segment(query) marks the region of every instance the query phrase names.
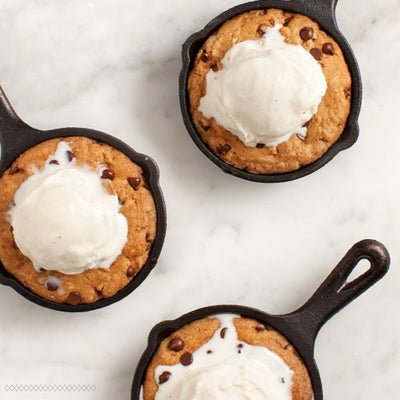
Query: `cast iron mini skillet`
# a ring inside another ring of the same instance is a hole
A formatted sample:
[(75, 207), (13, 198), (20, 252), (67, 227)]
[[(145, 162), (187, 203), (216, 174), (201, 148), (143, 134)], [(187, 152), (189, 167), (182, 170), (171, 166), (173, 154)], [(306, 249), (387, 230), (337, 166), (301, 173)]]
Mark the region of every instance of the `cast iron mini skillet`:
[[(314, 357), (314, 344), (318, 333), (323, 324), (332, 316), (384, 276), (388, 269), (390, 261), (389, 255), (385, 247), (379, 242), (367, 239), (356, 243), (346, 254), (313, 295), (302, 307), (288, 314), (280, 315), (272, 315), (253, 308), (235, 305), (220, 305), (202, 308), (188, 313), (175, 320), (162, 322), (155, 326), (149, 334), (148, 345), (139, 362), (133, 380), (131, 395), (131, 400), (138, 400), (147, 367), (160, 344), (163, 339), (184, 326), (196, 320), (222, 313), (231, 313), (255, 319), (280, 331), (292, 344), (297, 350), (308, 370), (311, 380), (315, 400), (323, 400), (321, 381)], [(370, 261), (370, 268), (354, 280), (346, 282), (357, 263), (363, 259)]]
[[(216, 17), (200, 31), (190, 36), (183, 45), (182, 50), (183, 64), (179, 79), (179, 92), (181, 111), (185, 125), (194, 142), (205, 155), (225, 172), (244, 179), (259, 182), (281, 182), (293, 180), (307, 175), (319, 169), (329, 161), (339, 152), (352, 146), (357, 140), (359, 131), (358, 124), (358, 117), (360, 109), (362, 93), (360, 72), (354, 55), (347, 41), (338, 29), (335, 14), (336, 5), (338, 0), (261, 0), (240, 5), (232, 8)], [(240, 14), (257, 9), (267, 9), (275, 8), (308, 16), (315, 21), (338, 43), (342, 50), (352, 78), (351, 108), (347, 123), (341, 136), (329, 149), (326, 153), (314, 162), (294, 171), (275, 174), (257, 174), (245, 171), (232, 166), (215, 155), (203, 141), (197, 132), (190, 115), (190, 103), (187, 88), (189, 74), (193, 67), (195, 58), (202, 45), (211, 34), (227, 21)]]
[(0, 261), (0, 283), (11, 287), (28, 299), (40, 305), (51, 309), (74, 312), (79, 311), (87, 311), (104, 307), (122, 299), (134, 290), (147, 276), (155, 265), (162, 247), (166, 230), (166, 211), (163, 196), (159, 184), (159, 171), (155, 162), (148, 156), (138, 153), (122, 141), (105, 133), (93, 130), (80, 128), (67, 128), (45, 131), (38, 130), (27, 125), (20, 119), (13, 109), (1, 87), (0, 88), (0, 141), (1, 147), (0, 170), (0, 177), (4, 172), (17, 157), (31, 147), (49, 139), (72, 136), (85, 136), (108, 144), (121, 151), (143, 169), (144, 176), (154, 198), (157, 212), (157, 221), (156, 236), (147, 261), (140, 271), (131, 281), (128, 285), (111, 297), (101, 299), (93, 303), (74, 305), (53, 302), (42, 298), (32, 292), (24, 286), (15, 278), (5, 270)]

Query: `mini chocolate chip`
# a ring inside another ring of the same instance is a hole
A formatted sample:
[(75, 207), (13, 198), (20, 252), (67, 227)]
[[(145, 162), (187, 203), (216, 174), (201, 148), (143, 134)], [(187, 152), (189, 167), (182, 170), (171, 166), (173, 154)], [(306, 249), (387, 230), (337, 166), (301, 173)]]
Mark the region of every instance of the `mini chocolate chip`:
[(126, 275), (127, 277), (131, 277), (135, 275), (136, 270), (135, 269), (133, 266), (129, 266), (127, 270)]
[(256, 148), (264, 148), (265, 146), (265, 144), (261, 143), (257, 143)]
[(177, 352), (181, 351), (184, 347), (184, 342), (181, 338), (177, 337), (175, 337), (169, 342), (168, 347), (171, 350), (175, 352)]
[(287, 26), (293, 18), (293, 16), (289, 16), (291, 17), (287, 17), (284, 21), (284, 24), (282, 25)]
[(301, 29), (299, 33), (301, 38), (303, 41), (307, 41), (311, 39), (313, 36), (314, 32), (313, 28), (309, 27), (305, 27)]
[(257, 30), (256, 32), (259, 37), (263, 37), (265, 33), (265, 30), (263, 29), (262, 28), (263, 25), (260, 25)]
[(18, 167), (14, 167), (9, 170), (9, 175), (13, 175), (19, 172), (20, 172), (24, 171)]
[(159, 384), (162, 384), (166, 382), (169, 378), (171, 374), (172, 373), (168, 371), (164, 371), (159, 377)]
[(241, 354), (241, 349), (238, 349), (238, 353)]
[(191, 353), (187, 352), (180, 357), (180, 361), (183, 366), (187, 366), (191, 364), (193, 361), (193, 357)]
[(45, 284), (46, 288), (50, 291), (54, 291), (58, 289), (59, 288), (59, 284), (55, 281), (51, 280), (53, 281), (47, 280)]
[(208, 350), (207, 353), (207, 354), (211, 354), (212, 352), (212, 350)]
[(344, 92), (346, 99), (350, 99), (351, 97), (351, 90), (349, 89), (345, 89)]
[(323, 54), (321, 50), (318, 48), (312, 48), (310, 51), (311, 55), (318, 61), (322, 59)]
[(281, 381), (283, 383), (285, 383), (285, 380), (282, 376)]
[(328, 55), (334, 55), (335, 53), (334, 48), (332, 44), (328, 42), (323, 45), (322, 48), (323, 53), (327, 54)]
[(106, 170), (103, 170), (101, 177), (102, 179), (106, 179), (113, 180), (115, 176), (114, 172), (108, 169), (104, 169)]
[(206, 131), (210, 129), (210, 126), (209, 125), (205, 125), (202, 121), (199, 120), (198, 123), (203, 130)]
[(210, 68), (215, 72), (219, 71), (218, 70), (218, 68), (217, 64), (213, 63), (211, 65), (210, 63)]
[(243, 344), (242, 343), (238, 344), (237, 348), (238, 347), (239, 348), (243, 348)]
[(224, 327), (220, 332), (220, 336), (221, 338), (225, 338), (226, 333), (227, 329), (227, 327)]
[(255, 329), (258, 333), (259, 331), (259, 333), (264, 331), (265, 329), (265, 327), (257, 326), (256, 325)]
[(226, 155), (231, 149), (230, 145), (228, 144), (219, 144), (217, 147), (218, 154), (219, 153), (223, 155)]
[(74, 305), (78, 305), (81, 301), (81, 297), (80, 293), (76, 292), (71, 292), (70, 294), (69, 292), (66, 302), (69, 304)]
[(209, 60), (207, 55), (205, 51), (203, 51), (200, 57), (200, 60), (206, 63)]
[(275, 25), (275, 22), (273, 18), (270, 18), (269, 21), (272, 27), (273, 26)]
[(71, 162), (75, 156), (73, 152), (69, 150), (68, 149), (66, 153), (67, 155), (68, 161)]
[(140, 178), (131, 177), (127, 179), (131, 187), (136, 191), (138, 190), (140, 186), (141, 180)]
[(54, 159), (55, 160), (52, 160), (48, 163), (51, 164), (59, 165), (59, 161)]

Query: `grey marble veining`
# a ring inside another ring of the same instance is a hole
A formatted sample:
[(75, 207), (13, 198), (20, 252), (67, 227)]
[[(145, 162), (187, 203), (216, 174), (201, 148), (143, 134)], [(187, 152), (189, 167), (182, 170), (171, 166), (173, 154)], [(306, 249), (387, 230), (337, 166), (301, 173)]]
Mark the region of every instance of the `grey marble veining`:
[[(321, 170), (303, 179), (285, 184), (265, 185), (243, 181), (222, 173), (199, 152), (184, 129), (177, 100), (177, 79), (180, 68), (180, 46), (189, 34), (199, 29), (217, 14), (240, 2), (228, 0), (181, 1), (77, 0), (64, 1), (40, 0), (3, 0), (0, 4), (0, 83), (20, 116), (31, 125), (42, 129), (79, 126), (105, 131), (122, 139), (136, 149), (153, 157), (161, 168), (161, 183), (167, 203), (169, 223), (166, 241), (157, 267), (140, 287), (124, 300), (105, 309), (76, 315), (53, 312), (31, 304), (8, 287), (0, 287), (0, 399), (128, 399), (133, 371), (146, 343), (148, 331), (160, 320), (176, 317), (189, 310), (209, 304), (235, 303), (257, 307), (273, 313), (284, 313), (296, 308), (308, 298), (353, 243), (364, 238), (377, 238), (388, 247), (392, 257), (392, 268), (384, 279), (328, 322), (319, 335), (316, 346), (316, 356), (322, 378), (326, 400), (389, 400), (398, 398), (398, 372), (400, 365), (399, 281), (400, 199), (399, 166), (400, 129), (397, 120), (399, 106), (400, 34), (400, 2), (396, 0), (339, 1), (337, 12), (338, 24), (351, 44), (361, 67), (364, 90), (359, 139), (355, 146), (339, 155)], [(68, 392), (10, 392), (3, 389), (10, 384), (73, 385), (94, 385), (96, 390)]]

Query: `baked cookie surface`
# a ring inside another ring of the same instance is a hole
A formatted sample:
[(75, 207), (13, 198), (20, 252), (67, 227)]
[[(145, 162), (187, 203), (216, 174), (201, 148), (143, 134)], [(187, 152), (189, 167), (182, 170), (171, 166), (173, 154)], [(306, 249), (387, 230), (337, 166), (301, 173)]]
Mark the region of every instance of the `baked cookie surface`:
[[(312, 20), (304, 15), (291, 13), (276, 9), (254, 10), (240, 15), (226, 22), (206, 40), (196, 57), (193, 68), (189, 76), (187, 88), (189, 93), (190, 111), (196, 130), (208, 147), (221, 159), (239, 169), (258, 174), (267, 174), (282, 173), (296, 170), (319, 159), (337, 140), (343, 132), (350, 111), (351, 99), (351, 76), (342, 52), (338, 44)], [(301, 46), (311, 53), (321, 66), (327, 85), (327, 89), (316, 113), (308, 123), (306, 138), (294, 134), (287, 141), (275, 146), (266, 146), (248, 147), (237, 137), (218, 124), (214, 118), (208, 119), (198, 110), (200, 100), (206, 93), (206, 75), (210, 69), (216, 71), (223, 68), (221, 61), (225, 54), (234, 44), (249, 40), (259, 40), (264, 35), (266, 27), (274, 27), (276, 23), (282, 25), (280, 32), (285, 38), (285, 42)]]
[[(219, 328), (223, 328), (220, 321), (218, 316), (197, 320), (181, 328), (162, 341), (151, 361), (146, 372), (143, 384), (143, 400), (154, 400), (159, 386), (164, 379), (162, 375), (155, 376), (156, 369), (159, 365), (170, 366), (180, 363), (183, 355), (188, 353), (191, 354), (208, 342), (212, 338)], [(310, 379), (306, 367), (299, 357), (294, 347), (288, 342), (286, 338), (277, 331), (253, 319), (238, 316), (233, 318), (233, 323), (237, 333), (238, 340), (254, 346), (263, 346), (275, 353), (282, 359), (293, 372), (291, 393), (292, 392), (292, 400), (311, 400), (312, 396), (312, 389)]]
[[(151, 192), (148, 188), (141, 168), (130, 160), (125, 154), (107, 144), (84, 137), (69, 137), (49, 140), (32, 147), (18, 157), (4, 173), (0, 180), (0, 259), (5, 269), (17, 278), (24, 286), (45, 299), (61, 303), (77, 304), (94, 302), (102, 298), (110, 297), (126, 286), (141, 269), (146, 262), (156, 234), (157, 215), (154, 200)], [(128, 223), (128, 238), (123, 250), (109, 268), (90, 269), (76, 275), (67, 275), (56, 271), (36, 270), (30, 260), (22, 254), (16, 245), (7, 213), (13, 205), (14, 195), (22, 183), (34, 173), (34, 168), (42, 170), (47, 159), (55, 153), (57, 146), (62, 141), (68, 143), (78, 166), (87, 165), (97, 173), (100, 167), (107, 169), (107, 179), (103, 179), (103, 184), (110, 194), (117, 195), (121, 205), (119, 212), (125, 216)]]

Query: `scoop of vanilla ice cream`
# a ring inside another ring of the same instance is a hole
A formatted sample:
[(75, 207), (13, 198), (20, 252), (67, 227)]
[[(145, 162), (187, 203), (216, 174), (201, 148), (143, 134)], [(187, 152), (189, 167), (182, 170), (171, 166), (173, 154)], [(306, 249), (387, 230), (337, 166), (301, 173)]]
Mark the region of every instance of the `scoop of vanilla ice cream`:
[(214, 118), (217, 123), (238, 137), (246, 146), (253, 147), (258, 143), (273, 146), (288, 140), (292, 134), (297, 133), (305, 136), (307, 128), (302, 126), (316, 113), (327, 86), (321, 67), (309, 52), (299, 45), (286, 44), (279, 30), (282, 26), (277, 23), (274, 28), (268, 28), (262, 40), (249, 40), (233, 45), (222, 59), (223, 68), (217, 71), (210, 70), (206, 77), (206, 95), (200, 99), (199, 111), (208, 119)]
[[(20, 187), (14, 197), (15, 206), (9, 212), (15, 241), (21, 252), (31, 260), (37, 269), (55, 270), (67, 274), (75, 274), (98, 267), (108, 268), (120, 253), (127, 240), (128, 225), (125, 216), (118, 212), (120, 207), (117, 196), (110, 195), (101, 183), (100, 176), (89, 168), (79, 167), (74, 163), (61, 162), (62, 157), (58, 155), (59, 165), (46, 163), (44, 170), (33, 173)], [(60, 142), (57, 152), (64, 153), (69, 146), (64, 142)]]

